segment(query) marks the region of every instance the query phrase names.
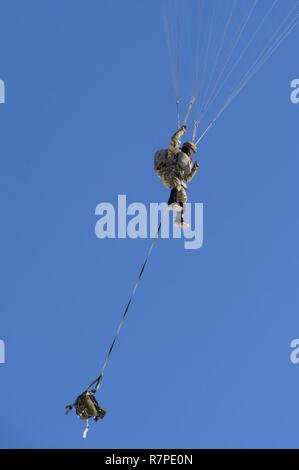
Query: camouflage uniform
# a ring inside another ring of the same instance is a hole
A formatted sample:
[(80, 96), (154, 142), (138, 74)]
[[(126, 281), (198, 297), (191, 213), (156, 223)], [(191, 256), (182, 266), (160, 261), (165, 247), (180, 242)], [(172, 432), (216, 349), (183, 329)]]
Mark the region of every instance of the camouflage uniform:
[(185, 153), (181, 151), (179, 143), (182, 136), (185, 132), (185, 130), (181, 128), (172, 136), (168, 149), (168, 155), (169, 165), (163, 168), (159, 171), (159, 175), (165, 186), (171, 189), (177, 188), (177, 202), (184, 204), (187, 202), (187, 196), (185, 183), (191, 181), (198, 171), (198, 164), (192, 165), (192, 159)]

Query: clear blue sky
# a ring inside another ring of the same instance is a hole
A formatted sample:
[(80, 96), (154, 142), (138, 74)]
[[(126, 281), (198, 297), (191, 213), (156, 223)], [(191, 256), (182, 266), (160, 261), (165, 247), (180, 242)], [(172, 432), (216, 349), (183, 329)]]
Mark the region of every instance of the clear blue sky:
[(64, 416), (64, 406), (72, 401), (98, 373), (148, 245), (148, 240), (98, 240), (94, 233), (96, 205), (103, 201), (115, 202), (118, 194), (126, 194), (130, 202), (164, 201), (168, 194), (152, 171), (152, 156), (155, 149), (165, 145), (177, 124), (159, 1), (3, 0), (0, 4), (0, 78), (6, 82), (6, 104), (0, 106), (1, 139), (0, 203), (1, 217), (1, 255), (0, 338), (6, 342), (6, 364), (0, 364), (0, 447), (5, 448), (127, 448), (299, 447), (297, 389), (299, 382), (299, 368), (290, 363), (290, 340), (299, 336), (298, 246), (299, 232), (298, 209), (298, 129), (299, 107), (290, 103), (290, 82), (299, 77), (298, 60), (299, 29), (293, 33), (213, 128), (199, 149), (201, 171), (190, 187), (190, 200), (204, 202), (204, 246), (198, 251), (185, 251), (181, 240), (159, 240), (111, 360), (98, 399), (107, 412), (107, 418), (94, 425), (86, 442), (82, 438), (83, 423), (73, 414)]

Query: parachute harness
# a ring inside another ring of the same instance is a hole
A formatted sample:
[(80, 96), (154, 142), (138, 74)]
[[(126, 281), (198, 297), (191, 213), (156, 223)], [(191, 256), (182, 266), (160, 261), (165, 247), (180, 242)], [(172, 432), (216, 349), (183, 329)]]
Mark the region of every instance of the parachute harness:
[(73, 404), (66, 406), (66, 415), (74, 408), (79, 418), (86, 421), (86, 426), (83, 434), (83, 438), (86, 438), (89, 428), (89, 419), (91, 418), (97, 421), (104, 418), (106, 414), (105, 410), (103, 410), (97, 401), (95, 395), (99, 388), (102, 382), (105, 370), (109, 362), (112, 351), (118, 338), (133, 299), (140, 284), (144, 271), (158, 238), (161, 228), (162, 222), (160, 222), (156, 235), (153, 239), (143, 264), (138, 274), (135, 284), (128, 302), (121, 317), (115, 336), (107, 353), (99, 376), (92, 382), (84, 392), (77, 397)]

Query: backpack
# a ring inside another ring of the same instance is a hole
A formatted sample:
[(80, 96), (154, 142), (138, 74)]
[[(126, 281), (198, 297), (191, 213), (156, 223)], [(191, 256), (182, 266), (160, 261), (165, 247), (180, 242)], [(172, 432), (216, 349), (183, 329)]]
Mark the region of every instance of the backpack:
[(160, 172), (167, 168), (171, 167), (175, 167), (177, 163), (177, 155), (169, 160), (168, 155), (168, 149), (161, 149), (157, 151), (156, 152), (154, 158), (154, 169), (158, 175), (159, 176), (160, 176)]
[(76, 414), (83, 420), (87, 419), (92, 418), (96, 421), (103, 419), (106, 413), (101, 407), (97, 401), (93, 393), (88, 390), (80, 395), (76, 400), (74, 406), (75, 406)]
[(157, 151), (156, 152), (154, 158), (154, 169), (156, 172), (167, 166), (168, 162), (168, 150), (166, 149), (161, 149)]

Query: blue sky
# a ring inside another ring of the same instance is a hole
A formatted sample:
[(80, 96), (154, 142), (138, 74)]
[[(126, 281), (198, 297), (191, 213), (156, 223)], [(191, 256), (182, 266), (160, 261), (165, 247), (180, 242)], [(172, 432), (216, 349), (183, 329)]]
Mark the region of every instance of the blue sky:
[(86, 442), (82, 438), (83, 423), (74, 415), (64, 416), (64, 409), (98, 374), (150, 240), (100, 240), (95, 237), (95, 206), (102, 201), (115, 202), (118, 194), (126, 194), (129, 202), (157, 202), (166, 200), (167, 192), (152, 170), (153, 151), (166, 145), (177, 123), (159, 1), (71, 1), (3, 0), (0, 4), (0, 78), (6, 83), (6, 103), (0, 106), (1, 138), (0, 204), (1, 210), (1, 256), (0, 337), (6, 344), (6, 364), (0, 364), (0, 448), (161, 448), (298, 447), (297, 424), (298, 419), (297, 392), (299, 367), (290, 363), (290, 341), (299, 336), (298, 251), (299, 226), (298, 215), (298, 107), (290, 102), (290, 82), (299, 76), (297, 53), (299, 33), (298, 27), (216, 124), (201, 144), (198, 154), (201, 170), (189, 189), (190, 200), (204, 203), (204, 246), (199, 250), (184, 250), (182, 240), (159, 240), (107, 370), (98, 398), (108, 417), (94, 425)]

